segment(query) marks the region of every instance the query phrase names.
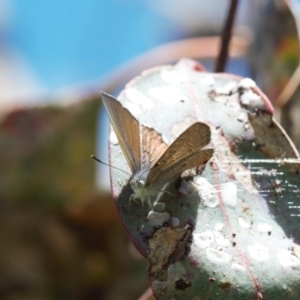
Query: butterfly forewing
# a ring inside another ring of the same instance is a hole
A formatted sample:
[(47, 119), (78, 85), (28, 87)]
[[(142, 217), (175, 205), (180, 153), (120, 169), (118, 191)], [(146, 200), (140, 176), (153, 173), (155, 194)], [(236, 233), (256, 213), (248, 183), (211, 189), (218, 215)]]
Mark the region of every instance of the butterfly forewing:
[(206, 163), (212, 156), (215, 150), (211, 149), (205, 149), (196, 152), (185, 158), (181, 161), (178, 162), (167, 169), (163, 171), (163, 176), (157, 176), (155, 180), (155, 184), (163, 183), (166, 182), (171, 181), (175, 179), (181, 174), (185, 171), (192, 168), (197, 167)]
[(127, 109), (122, 106), (120, 102), (111, 96), (107, 94), (102, 92), (101, 97), (106, 109), (109, 116), (110, 121), (117, 136), (119, 143), (127, 161), (130, 168), (134, 175), (141, 167), (141, 161), (140, 138), (139, 123), (131, 114)]
[(180, 175), (184, 171), (200, 165), (207, 161), (214, 154), (212, 149), (200, 150), (210, 142), (210, 128), (205, 124), (199, 122), (192, 125), (177, 138), (169, 147), (158, 161), (155, 167), (152, 168), (147, 177), (146, 185), (152, 185), (158, 183), (166, 182)]
[(141, 169), (144, 171), (148, 170), (153, 167), (160, 157), (161, 157), (168, 147), (163, 141), (162, 136), (156, 131), (146, 126), (142, 126), (142, 158)]

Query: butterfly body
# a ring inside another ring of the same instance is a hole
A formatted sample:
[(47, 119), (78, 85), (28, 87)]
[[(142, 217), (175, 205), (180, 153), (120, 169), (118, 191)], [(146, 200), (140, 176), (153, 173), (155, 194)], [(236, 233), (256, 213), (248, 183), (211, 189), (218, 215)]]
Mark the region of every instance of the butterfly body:
[(134, 192), (135, 193), (131, 195), (129, 200), (129, 204), (132, 200), (134, 201), (140, 199), (143, 205), (146, 201), (150, 207), (151, 205), (151, 200), (149, 200), (157, 195), (157, 190), (153, 189), (153, 187), (146, 186), (144, 180), (138, 180), (132, 179), (130, 182), (132, 188)]
[[(151, 205), (151, 199), (156, 197), (158, 193), (161, 189), (161, 185), (157, 184), (154, 185), (147, 182), (148, 175), (150, 170), (144, 170), (142, 169), (134, 174), (130, 180), (130, 184), (134, 192), (131, 196), (129, 202), (129, 204), (132, 200), (135, 201), (139, 199), (142, 203), (143, 205), (146, 201), (150, 207)], [(144, 162), (145, 167), (148, 163), (150, 165), (155, 163), (155, 161), (151, 162), (153, 163), (148, 162)], [(147, 156), (146, 155), (144, 159), (145, 161)]]
[(143, 202), (151, 203), (150, 199), (156, 197), (165, 185), (179, 177), (184, 171), (204, 164), (213, 156), (213, 148), (202, 149), (210, 142), (210, 130), (208, 125), (200, 122), (196, 122), (182, 133), (169, 147), (163, 140), (162, 136), (155, 130), (146, 126), (139, 124), (138, 120), (116, 99), (105, 93), (101, 93), (102, 100), (106, 109), (122, 150), (129, 166), (132, 172), (132, 177), (130, 181), (131, 186), (134, 192), (130, 197), (129, 201), (139, 199)]

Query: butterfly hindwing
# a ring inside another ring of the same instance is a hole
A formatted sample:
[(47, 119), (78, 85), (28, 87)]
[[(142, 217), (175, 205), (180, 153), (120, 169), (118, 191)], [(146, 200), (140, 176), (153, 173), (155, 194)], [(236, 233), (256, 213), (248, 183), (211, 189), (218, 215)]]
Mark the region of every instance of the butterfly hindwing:
[(104, 105), (109, 116), (109, 118), (117, 137), (122, 150), (124, 154), (133, 175), (141, 168), (141, 160), (140, 137), (139, 122), (132, 115), (127, 109), (123, 107), (119, 101), (113, 97), (107, 94), (102, 92), (101, 97)]
[(142, 126), (142, 158), (141, 169), (146, 171), (152, 168), (158, 160), (168, 148), (167, 144), (163, 142), (162, 136), (155, 130), (146, 126)]
[(146, 185), (153, 185), (153, 184), (166, 182), (177, 177), (184, 171), (200, 165), (210, 159), (213, 154), (213, 149), (200, 150), (210, 142), (210, 128), (205, 124), (197, 122), (184, 131), (169, 147), (148, 174), (147, 178)]

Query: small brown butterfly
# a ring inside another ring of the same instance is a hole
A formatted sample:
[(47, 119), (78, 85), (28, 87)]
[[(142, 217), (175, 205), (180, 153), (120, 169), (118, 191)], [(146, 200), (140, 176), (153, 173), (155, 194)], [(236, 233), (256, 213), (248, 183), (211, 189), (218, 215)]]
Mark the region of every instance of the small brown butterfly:
[(209, 126), (200, 122), (196, 122), (183, 132), (169, 147), (164, 143), (160, 134), (152, 128), (139, 124), (138, 120), (125, 108), (121, 104), (117, 99), (107, 94), (102, 92), (101, 96), (119, 143), (132, 173), (132, 177), (130, 181), (131, 186), (134, 192), (130, 200), (141, 199), (143, 204), (146, 200), (150, 204), (150, 198), (157, 195), (157, 190), (152, 187), (165, 184), (179, 177), (186, 170), (205, 164), (213, 156), (213, 149), (209, 148), (203, 149), (210, 141), (211, 132)]

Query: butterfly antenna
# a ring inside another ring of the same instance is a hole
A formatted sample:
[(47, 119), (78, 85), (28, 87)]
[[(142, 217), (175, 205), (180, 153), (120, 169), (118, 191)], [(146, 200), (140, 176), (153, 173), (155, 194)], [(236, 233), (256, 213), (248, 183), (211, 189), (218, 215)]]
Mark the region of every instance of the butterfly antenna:
[(140, 176), (139, 179), (141, 179), (142, 175), (147, 172), (151, 170), (151, 169), (156, 167), (160, 164), (159, 163), (158, 161), (153, 167), (151, 167), (143, 172)]
[(110, 167), (116, 169), (125, 173), (131, 176), (132, 175), (123, 170), (117, 167), (113, 166), (110, 165), (102, 161), (93, 155), (91, 155), (91, 159), (92, 158), (100, 163)]

